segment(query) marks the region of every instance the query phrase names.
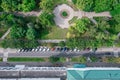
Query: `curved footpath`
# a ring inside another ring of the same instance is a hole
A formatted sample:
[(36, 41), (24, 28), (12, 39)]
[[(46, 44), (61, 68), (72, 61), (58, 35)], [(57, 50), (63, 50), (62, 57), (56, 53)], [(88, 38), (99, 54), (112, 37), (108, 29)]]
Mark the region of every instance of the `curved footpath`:
[[(107, 17), (111, 17), (110, 13), (108, 12), (94, 13), (96, 12), (87, 12), (79, 10), (80, 11), (74, 11), (73, 8), (72, 9), (69, 5), (65, 4), (61, 4), (63, 5), (58, 5), (54, 10), (53, 12), (55, 16), (54, 20), (56, 24), (57, 25), (62, 28), (70, 28), (68, 27), (72, 24), (69, 24), (69, 19), (70, 21), (73, 17), (77, 16), (79, 18), (77, 19), (84, 17), (92, 18), (95, 17), (100, 17), (104, 16)], [(61, 13), (64, 9), (67, 13), (68, 15), (68, 17), (64, 18), (62, 17)]]

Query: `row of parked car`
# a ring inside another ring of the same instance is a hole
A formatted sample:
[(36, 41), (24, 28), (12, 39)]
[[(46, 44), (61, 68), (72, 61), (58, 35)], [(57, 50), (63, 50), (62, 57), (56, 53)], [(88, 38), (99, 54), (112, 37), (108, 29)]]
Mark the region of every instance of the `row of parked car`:
[(37, 51), (45, 52), (50, 51), (54, 51), (58, 52), (56, 51), (65, 52), (69, 52), (67, 51), (72, 52), (72, 51), (75, 52), (80, 52), (80, 49), (75, 48), (71, 49), (67, 47), (55, 47), (51, 48), (43, 46), (40, 46), (36, 48), (26, 48), (18, 49), (18, 52), (39, 52)]
[(46, 51), (50, 51), (50, 48), (41, 46), (40, 46), (36, 48), (23, 48), (18, 50), (18, 52), (33, 52), (44, 51), (42, 52)]
[[(81, 50), (77, 48), (71, 48), (73, 49), (66, 47), (57, 47), (59, 46), (51, 48), (44, 46), (39, 46), (36, 48), (23, 48), (18, 50), (18, 52), (39, 52), (37, 51), (42, 52), (54, 51), (58, 52), (56, 51), (63, 52), (80, 52)], [(83, 49), (83, 51), (90, 51), (92, 49), (88, 48), (84, 48), (86, 49)]]

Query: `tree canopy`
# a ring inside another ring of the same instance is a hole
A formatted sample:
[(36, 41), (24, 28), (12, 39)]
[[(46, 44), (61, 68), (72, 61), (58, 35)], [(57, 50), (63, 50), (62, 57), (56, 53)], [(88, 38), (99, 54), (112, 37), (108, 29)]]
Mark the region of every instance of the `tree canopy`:
[(53, 25), (54, 25), (54, 19), (53, 21), (54, 15), (53, 14), (45, 12), (43, 12), (39, 17), (39, 19), (42, 25), (44, 26), (48, 26), (49, 27)]
[(39, 5), (40, 5), (40, 9), (41, 7), (42, 9), (47, 11), (48, 12), (53, 10), (54, 8), (54, 0), (42, 0)]
[(83, 19), (78, 19), (73, 26), (71, 26), (69, 30), (74, 34), (78, 35), (79, 36), (81, 34), (86, 33), (84, 32), (88, 30), (88, 26), (90, 22), (88, 18), (81, 18)]
[(94, 7), (95, 12), (97, 12), (110, 11), (112, 9), (111, 4), (112, 4), (111, 0), (95, 0), (95, 9)]
[(11, 38), (16, 39), (24, 37), (26, 31), (21, 27), (20, 27), (17, 25), (13, 25), (11, 28), (10, 34)]
[(20, 1), (17, 0), (2, 0), (1, 6), (3, 10), (7, 12), (12, 11), (13, 11), (17, 10), (18, 6), (18, 2)]
[(73, 0), (74, 4), (81, 10), (88, 11), (92, 11), (93, 7), (94, 7), (94, 3), (93, 5), (94, 1), (92, 0)]
[(22, 11), (27, 12), (32, 10), (35, 9), (36, 5), (36, 4), (35, 0), (22, 0), (22, 4), (19, 5), (19, 7)]
[(30, 40), (34, 40), (36, 37), (36, 32), (34, 28), (28, 28), (27, 32), (26, 33), (26, 38)]

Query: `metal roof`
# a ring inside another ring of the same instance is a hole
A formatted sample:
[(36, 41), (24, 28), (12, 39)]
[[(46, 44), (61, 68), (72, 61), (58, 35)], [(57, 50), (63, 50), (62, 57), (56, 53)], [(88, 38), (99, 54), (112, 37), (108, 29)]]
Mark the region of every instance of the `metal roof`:
[(1, 80), (60, 80), (60, 78), (15, 78), (17, 79), (13, 78), (9, 79), (7, 78), (4, 78), (0, 79)]
[(95, 79), (99, 80), (97, 79), (104, 80), (102, 79), (106, 80), (113, 79), (113, 80), (120, 79), (120, 68), (81, 68), (77, 69), (75, 68), (71, 68), (73, 69), (68, 69), (67, 74), (67, 80), (97, 80)]

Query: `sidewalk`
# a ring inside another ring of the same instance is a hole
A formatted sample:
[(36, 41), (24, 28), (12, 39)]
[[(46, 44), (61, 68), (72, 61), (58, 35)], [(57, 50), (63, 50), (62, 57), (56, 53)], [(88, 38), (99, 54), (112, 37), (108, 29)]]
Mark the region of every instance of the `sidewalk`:
[(2, 52), (2, 54), (6, 52), (11, 53), (16, 53), (17, 51), (17, 49), (13, 49), (9, 48), (5, 49), (4, 48), (0, 48), (0, 55)]
[(98, 48), (96, 52), (117, 52), (115, 51), (120, 52), (120, 47), (111, 47), (107, 48)]

